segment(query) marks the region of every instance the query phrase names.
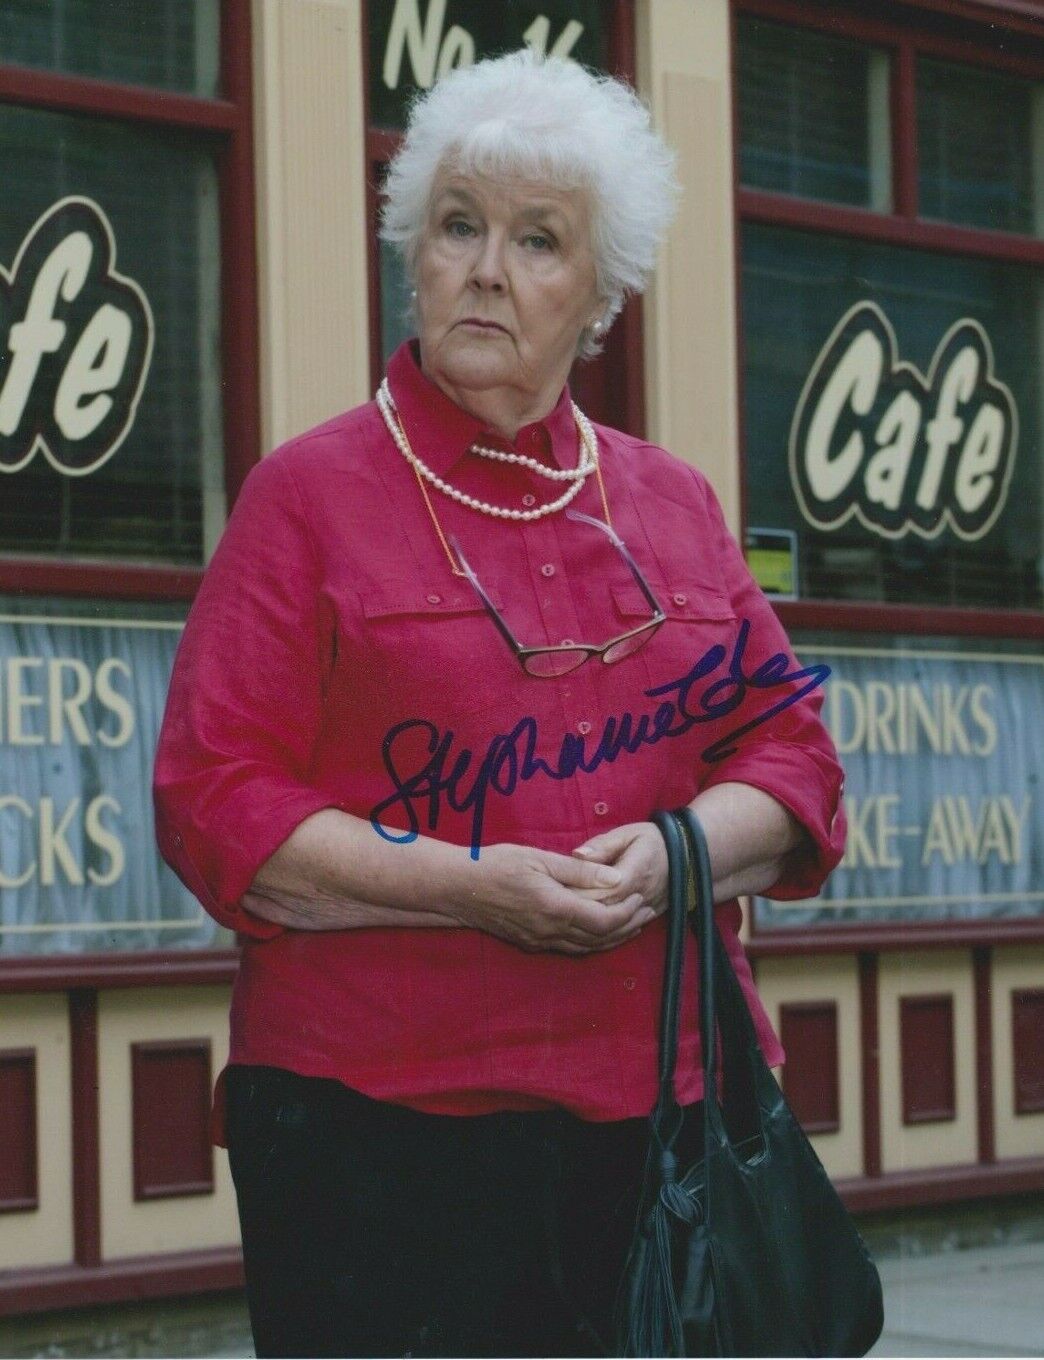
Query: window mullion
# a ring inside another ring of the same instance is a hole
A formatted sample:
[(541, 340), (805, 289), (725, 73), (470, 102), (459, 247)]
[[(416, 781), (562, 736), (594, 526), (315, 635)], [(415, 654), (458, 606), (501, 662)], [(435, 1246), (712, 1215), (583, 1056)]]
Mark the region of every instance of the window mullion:
[(916, 78), (916, 56), (913, 44), (909, 39), (901, 39), (895, 50), (892, 69), (893, 196), (894, 211), (897, 216), (913, 219), (918, 216), (918, 168)]

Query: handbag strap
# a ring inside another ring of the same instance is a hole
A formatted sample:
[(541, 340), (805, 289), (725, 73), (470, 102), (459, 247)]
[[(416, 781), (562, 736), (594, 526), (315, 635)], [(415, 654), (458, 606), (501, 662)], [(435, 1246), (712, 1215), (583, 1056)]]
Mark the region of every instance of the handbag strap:
[(651, 817), (664, 839), (668, 861), (668, 906), (667, 937), (661, 1007), (659, 1054), (659, 1085), (657, 1101), (650, 1117), (653, 1134), (659, 1145), (661, 1155), (670, 1154), (681, 1126), (682, 1112), (676, 1098), (674, 1082), (677, 1057), (681, 982), (686, 935), (687, 891), (689, 876), (688, 851), (681, 827), (672, 813), (658, 812)]
[[(704, 1104), (708, 1120), (719, 1108), (719, 1061), (722, 1068), (722, 1087), (732, 1115), (749, 1124), (756, 1111), (760, 1048), (750, 1008), (714, 921), (712, 872), (705, 833), (692, 809), (684, 806), (674, 814), (685, 836), (696, 884), (696, 908), (689, 920), (699, 942), (700, 974), (700, 1031), (704, 1078)], [(720, 1048), (715, 1036), (720, 1036)]]
[(695, 883), (695, 903), (691, 928), (698, 938), (700, 1015), (699, 1021), (705, 1092), (716, 1092), (717, 1068), (716, 1020), (717, 980), (721, 972), (717, 955), (719, 943), (715, 926), (713, 906), (713, 881), (706, 836), (700, 821), (689, 807), (684, 807), (672, 814), (684, 835), (689, 855), (689, 868)]

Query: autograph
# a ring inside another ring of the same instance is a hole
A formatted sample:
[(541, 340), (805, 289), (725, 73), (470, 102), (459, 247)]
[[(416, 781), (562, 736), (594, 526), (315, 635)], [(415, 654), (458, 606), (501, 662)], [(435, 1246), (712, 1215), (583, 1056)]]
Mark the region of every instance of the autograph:
[[(490, 791), (509, 797), (520, 783), (541, 776), (558, 782), (580, 773), (591, 773), (604, 764), (668, 738), (681, 737), (699, 724), (722, 719), (742, 706), (750, 690), (769, 690), (784, 685), (799, 684), (778, 701), (704, 748), (700, 757), (712, 763), (734, 754), (737, 740), (824, 684), (831, 667), (820, 663), (790, 672), (788, 655), (777, 652), (748, 675), (744, 669), (744, 656), (750, 632), (749, 620), (741, 621), (731, 655), (721, 643), (709, 647), (684, 676), (644, 691), (647, 698), (662, 699), (653, 712), (635, 716), (630, 712), (608, 717), (591, 751), (582, 737), (570, 732), (563, 735), (555, 761), (536, 754), (539, 734), (535, 717), (522, 717), (509, 732), (492, 737), (480, 761), (469, 747), (453, 752), (455, 734), (450, 728), (443, 732), (429, 720), (411, 717), (389, 728), (382, 742), (382, 759), (395, 791), (372, 808), (369, 821), (386, 840), (406, 845), (420, 834), (419, 804), (427, 803), (426, 828), (436, 830), (443, 802), (458, 813), (472, 812), (470, 857), (479, 859), (487, 799)], [(396, 746), (408, 732), (427, 736), (427, 759), (421, 768), (404, 774), (397, 766)], [(395, 809), (404, 812), (409, 828), (403, 832), (382, 826), (381, 817)], [(698, 682), (713, 676), (728, 658), (728, 670), (694, 694)]]

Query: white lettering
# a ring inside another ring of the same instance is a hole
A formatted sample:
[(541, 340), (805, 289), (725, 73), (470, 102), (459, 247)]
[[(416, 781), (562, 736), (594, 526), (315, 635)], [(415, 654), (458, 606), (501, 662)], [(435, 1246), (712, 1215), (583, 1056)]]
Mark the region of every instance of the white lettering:
[(926, 426), (927, 454), (915, 502), (925, 510), (932, 510), (938, 502), (941, 482), (948, 451), (959, 440), (965, 424), (956, 414), (957, 404), (966, 402), (973, 392), (979, 371), (979, 360), (976, 351), (969, 345), (955, 355), (943, 378), (939, 395), (937, 414)]
[(87, 836), (95, 845), (109, 856), (109, 866), (103, 873), (88, 866), (87, 878), (98, 887), (109, 887), (119, 879), (125, 869), (125, 852), (121, 840), (102, 823), (101, 812), (109, 808), (117, 817), (122, 810), (118, 802), (109, 795), (98, 795), (88, 804), (85, 816), (85, 827)]
[(65, 337), (67, 327), (53, 315), (60, 294), (65, 301), (74, 301), (87, 278), (93, 252), (90, 238), (83, 232), (77, 231), (70, 234), (50, 252), (34, 282), (24, 320), (11, 326), (8, 347), (14, 357), (0, 392), (0, 434), (10, 436), (15, 432), (24, 413), (29, 394), (43, 356), (58, 351)]
[(105, 747), (116, 748), (126, 745), (132, 738), (135, 727), (135, 714), (131, 703), (113, 687), (110, 677), (115, 671), (131, 679), (133, 675), (128, 664), (118, 658), (109, 658), (98, 667), (95, 684), (97, 696), (104, 706), (118, 718), (119, 724), (115, 733), (97, 730), (98, 739)]
[(856, 430), (850, 435), (840, 453), (831, 456), (831, 443), (841, 416), (847, 406), (860, 415), (866, 415), (872, 407), (884, 367), (884, 351), (877, 337), (870, 331), (864, 331), (855, 337), (828, 380), (811, 419), (806, 446), (806, 469), (813, 493), (822, 502), (832, 502), (845, 491), (858, 471), (864, 452), (863, 436)]
[[(99, 308), (77, 341), (58, 386), (55, 401), (55, 420), (64, 436), (71, 440), (85, 439), (95, 431), (112, 409), (114, 400), (108, 395), (120, 382), (129, 352), (133, 333), (132, 323), (128, 315), (106, 302)], [(95, 399), (82, 404), (83, 398), (92, 394)]]
[[(29, 882), (36, 872), (36, 863), (34, 860), (27, 869), (19, 876), (9, 876), (0, 871), (0, 888), (9, 889), (17, 889)], [(32, 821), (33, 817), (32, 808), (21, 798), (15, 795), (0, 796), (0, 812), (9, 807), (13, 808), (22, 814), (27, 820)]]

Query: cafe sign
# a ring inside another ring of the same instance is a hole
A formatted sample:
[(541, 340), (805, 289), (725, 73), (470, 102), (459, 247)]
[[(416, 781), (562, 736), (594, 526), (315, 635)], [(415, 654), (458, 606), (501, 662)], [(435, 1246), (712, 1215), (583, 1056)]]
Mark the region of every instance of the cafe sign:
[(0, 264), (0, 472), (18, 473), (40, 453), (58, 472), (71, 477), (90, 475), (110, 459), (130, 433), (149, 369), (154, 335), (151, 309), (142, 288), (116, 268), (116, 243), (111, 225), (100, 205), (85, 197), (67, 197), (54, 204), (30, 227), (8, 270)]
[(979, 540), (990, 530), (1006, 503), (1015, 463), (1018, 435), (1017, 411), (1011, 390), (995, 375), (993, 353), (987, 333), (975, 319), (959, 319), (940, 340), (926, 377), (900, 356), (895, 332), (885, 313), (873, 302), (856, 303), (841, 319), (814, 362), (800, 394), (790, 430), (788, 471), (803, 518), (820, 531), (834, 531), (854, 518), (872, 533), (893, 540), (912, 534), (932, 540), (948, 529), (965, 541)]
[(822, 710), (846, 773), (845, 805), (849, 828), (844, 858), (815, 900), (796, 902), (757, 901), (754, 918), (759, 928), (1022, 917), (1044, 914), (1044, 798), (1039, 781), (1039, 718), (1044, 709), (1044, 655), (1002, 651), (855, 647), (796, 644), (800, 659), (831, 666)]

